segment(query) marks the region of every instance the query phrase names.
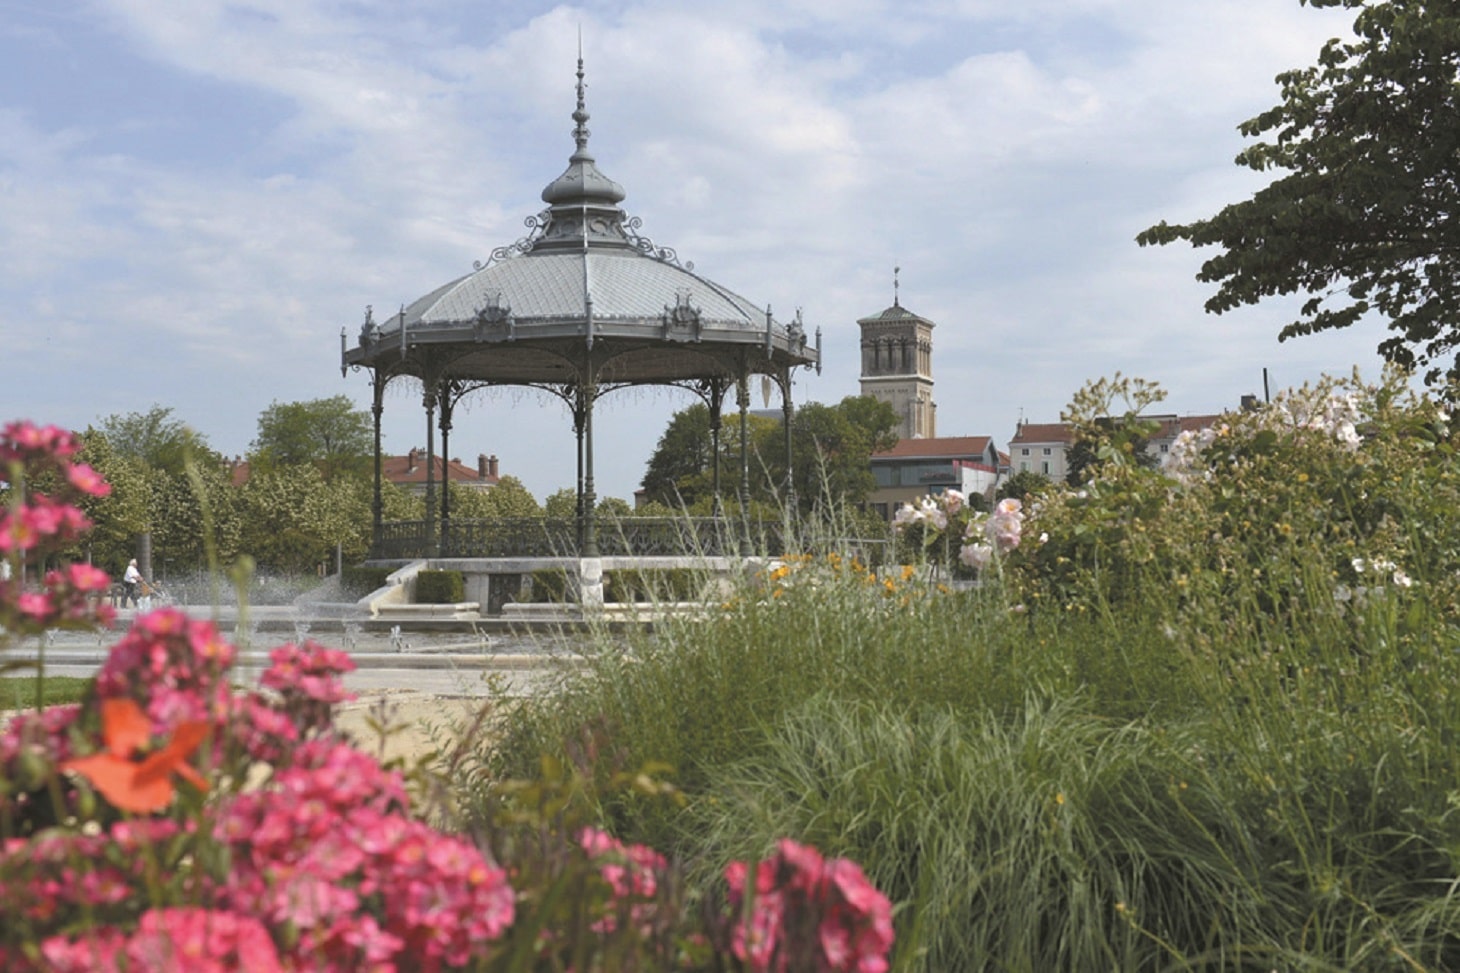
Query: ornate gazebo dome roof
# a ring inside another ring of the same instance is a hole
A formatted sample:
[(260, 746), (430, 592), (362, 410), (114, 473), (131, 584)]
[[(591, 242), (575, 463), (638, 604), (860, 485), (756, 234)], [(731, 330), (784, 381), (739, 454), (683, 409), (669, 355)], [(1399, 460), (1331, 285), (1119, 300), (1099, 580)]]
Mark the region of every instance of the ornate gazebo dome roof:
[[(566, 170), (541, 192), (549, 208), (527, 219), (528, 236), (493, 251), (489, 260), (469, 274), (442, 285), (381, 321), (368, 312), (357, 348), (345, 351), (345, 365), (370, 365), (397, 353), (392, 374), (438, 375), (489, 384), (548, 384), (579, 380), (591, 370), (593, 379), (618, 384), (668, 384), (717, 378), (747, 371), (770, 373), (819, 362), (819, 349), (810, 348), (799, 320), (781, 325), (766, 308), (695, 272), (693, 264), (681, 263), (672, 249), (660, 247), (638, 233), (640, 220), (628, 217), (618, 204), (627, 196), (622, 186), (601, 172), (589, 148), (582, 65), (579, 61), (573, 151)], [(416, 368), (407, 363), (406, 348), (423, 349)], [(749, 349), (759, 353), (745, 361)]]

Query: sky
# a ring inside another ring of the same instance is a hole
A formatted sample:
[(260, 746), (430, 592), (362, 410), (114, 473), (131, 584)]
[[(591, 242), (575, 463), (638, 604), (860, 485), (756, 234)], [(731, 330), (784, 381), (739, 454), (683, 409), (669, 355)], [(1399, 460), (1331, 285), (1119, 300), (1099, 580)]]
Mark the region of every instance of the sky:
[[(1212, 250), (1137, 247), (1135, 234), (1155, 222), (1201, 219), (1261, 188), (1261, 177), (1232, 164), (1244, 144), (1237, 124), (1278, 103), (1277, 73), (1312, 63), (1325, 40), (1347, 33), (1351, 14), (1279, 0), (596, 0), (572, 5), (506, 0), (0, 0), (0, 421), (21, 417), (79, 428), (164, 405), (227, 456), (246, 454), (268, 405), (344, 394), (368, 409), (368, 376), (340, 373), (340, 331), (356, 336), (367, 305), (392, 310), (459, 276), (518, 238), (571, 153), (579, 36), (598, 168), (627, 189), (623, 209), (703, 275), (824, 333), (823, 371), (796, 374), (795, 400), (834, 403), (859, 391), (858, 320), (892, 304), (895, 267), (902, 306), (935, 322), (933, 360), (939, 436), (988, 435), (1004, 450), (1019, 421), (1053, 422), (1082, 383), (1118, 372), (1161, 383), (1167, 412), (1199, 415), (1236, 407), (1242, 395), (1274, 391), (1356, 367), (1377, 378), (1380, 324), (1277, 342), (1294, 306), (1277, 302), (1209, 316), (1195, 272)], [(574, 482), (572, 423), (558, 401), (510, 389), (466, 400), (456, 414), (450, 451), (470, 463), (489, 453), (540, 498)], [(671, 414), (694, 400), (673, 389), (607, 395), (595, 415), (598, 495), (630, 497)], [(426, 443), (419, 388), (396, 382), (385, 399), (385, 451), (398, 454)]]

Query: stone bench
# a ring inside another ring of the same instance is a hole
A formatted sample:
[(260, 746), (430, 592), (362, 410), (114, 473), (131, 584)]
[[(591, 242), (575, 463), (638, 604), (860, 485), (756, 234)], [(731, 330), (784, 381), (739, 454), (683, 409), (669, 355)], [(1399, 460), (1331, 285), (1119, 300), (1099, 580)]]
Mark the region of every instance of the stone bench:
[(456, 618), (468, 616), (478, 616), (480, 612), (480, 602), (463, 602), (446, 604), (420, 604), (416, 603), (384, 604), (373, 606), (372, 612), (376, 617), (409, 619), (432, 618)]

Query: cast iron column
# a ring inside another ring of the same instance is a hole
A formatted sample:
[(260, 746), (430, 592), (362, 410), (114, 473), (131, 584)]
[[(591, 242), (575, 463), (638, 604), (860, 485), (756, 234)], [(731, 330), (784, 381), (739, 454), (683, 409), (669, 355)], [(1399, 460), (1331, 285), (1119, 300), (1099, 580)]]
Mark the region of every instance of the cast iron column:
[(737, 402), (739, 409), (740, 453), (740, 473), (739, 496), (741, 510), (742, 530), (740, 552), (742, 557), (749, 557), (753, 552), (750, 530), (750, 500), (748, 434), (748, 417), (750, 398), (748, 383), (748, 375), (743, 369), (737, 383)]
[(433, 382), (427, 382), (423, 396), (423, 403), (427, 414), (426, 431), (427, 435), (426, 450), (427, 475), (425, 492), (426, 542), (428, 556), (436, 556), (439, 550), (439, 541), (436, 534), (434, 460), (436, 388)]
[(450, 455), (449, 444), (449, 435), (452, 425), (452, 415), (454, 404), (453, 396), (455, 391), (451, 381), (442, 382), (442, 392), (440, 398), (440, 412), (438, 424), (441, 432), (442, 474), (442, 486), (440, 502), (440, 519), (443, 542), (447, 531), (449, 519), (449, 459)]
[(787, 507), (792, 517), (796, 514), (798, 501), (794, 476), (792, 423), (794, 415), (794, 409), (791, 396), (791, 378), (789, 368), (780, 378), (783, 397), (783, 414), (785, 462), (787, 467), (785, 485)]
[(582, 500), (583, 509), (584, 537), (581, 555), (586, 558), (599, 558), (599, 553), (596, 529), (596, 500), (594, 476), (593, 415), (596, 389), (591, 382), (581, 390), (585, 401), (584, 416), (584, 484)]
[(381, 369), (374, 369), (372, 387), (373, 397), (372, 409), (373, 421), (374, 455), (372, 517), (372, 553), (378, 554), (381, 541), (383, 519), (381, 433), (383, 406), (384, 381)]

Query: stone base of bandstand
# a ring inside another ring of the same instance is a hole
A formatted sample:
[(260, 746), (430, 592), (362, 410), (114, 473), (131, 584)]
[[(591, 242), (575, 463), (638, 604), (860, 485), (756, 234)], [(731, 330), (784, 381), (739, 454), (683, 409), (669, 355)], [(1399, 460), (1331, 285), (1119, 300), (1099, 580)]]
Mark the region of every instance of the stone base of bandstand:
[[(605, 574), (620, 570), (643, 572), (685, 570), (704, 572), (710, 584), (728, 584), (736, 574), (761, 563), (760, 559), (729, 557), (651, 556), (610, 556), (594, 558), (554, 557), (480, 558), (431, 558), (398, 564), (383, 587), (360, 600), (359, 606), (364, 624), (396, 624), (422, 630), (477, 626), (485, 630), (515, 630), (538, 627), (650, 623), (656, 614), (699, 610), (701, 602), (678, 604), (622, 604), (605, 602)], [(417, 604), (414, 598), (415, 576), (424, 570), (449, 570), (461, 573), (464, 581), (464, 601), (450, 605)], [(519, 600), (526, 579), (541, 571), (564, 571), (572, 584), (564, 602), (532, 602)]]

